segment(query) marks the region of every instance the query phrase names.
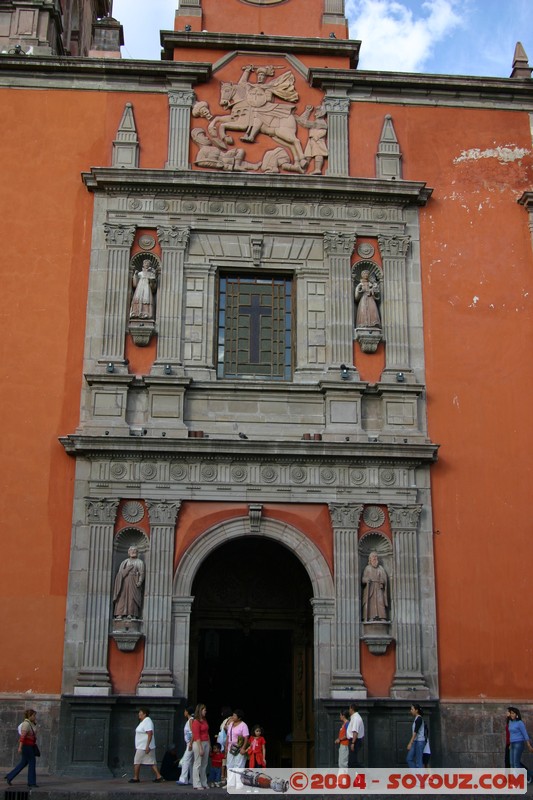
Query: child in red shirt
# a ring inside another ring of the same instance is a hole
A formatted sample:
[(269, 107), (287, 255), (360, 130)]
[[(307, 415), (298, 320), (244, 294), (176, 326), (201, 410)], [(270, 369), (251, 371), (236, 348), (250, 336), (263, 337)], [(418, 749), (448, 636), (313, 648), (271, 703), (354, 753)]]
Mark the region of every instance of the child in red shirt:
[(224, 755), (220, 744), (214, 743), (210, 754), (211, 764), (209, 775), (209, 780), (208, 784), (211, 788), (217, 785), (221, 782), (222, 766)]
[(250, 737), (248, 743), (247, 754), (249, 758), (249, 768), (260, 767), (266, 767), (266, 742), (263, 736), (263, 730), (260, 725), (255, 725), (253, 729), (253, 733)]

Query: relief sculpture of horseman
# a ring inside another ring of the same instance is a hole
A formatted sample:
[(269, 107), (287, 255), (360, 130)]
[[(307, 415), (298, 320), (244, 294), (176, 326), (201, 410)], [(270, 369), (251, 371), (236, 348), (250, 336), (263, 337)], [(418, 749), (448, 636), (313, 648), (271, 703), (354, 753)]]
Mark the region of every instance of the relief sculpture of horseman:
[[(293, 112), (299, 96), (295, 88), (295, 77), (290, 70), (267, 82), (266, 78), (275, 75), (275, 67), (270, 65), (257, 68), (247, 64), (238, 83), (226, 82), (221, 84), (220, 106), (230, 111), (229, 116), (215, 116), (209, 123), (208, 130), (211, 139), (224, 149), (233, 144), (233, 139), (226, 131), (244, 131), (241, 141), (253, 143), (259, 133), (269, 136), (278, 143), (287, 147), (291, 153), (295, 164), (302, 168), (308, 163), (297, 135), (297, 123)], [(252, 72), (256, 72), (257, 82), (251, 82), (250, 78)], [(280, 98), (284, 103), (276, 102), (273, 98)]]

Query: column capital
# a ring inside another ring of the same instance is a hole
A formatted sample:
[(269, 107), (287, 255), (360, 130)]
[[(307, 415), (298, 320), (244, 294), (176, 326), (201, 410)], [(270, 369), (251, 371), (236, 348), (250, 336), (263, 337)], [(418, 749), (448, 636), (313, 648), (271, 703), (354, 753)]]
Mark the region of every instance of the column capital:
[(403, 506), (390, 504), (388, 508), (391, 525), (393, 532), (412, 530), (416, 530), (421, 512), (422, 508), (422, 504), (416, 504)]
[(380, 250), (382, 257), (403, 258), (407, 256), (408, 249), (411, 241), (411, 237), (407, 235), (403, 236), (378, 234), (378, 241)]
[(168, 92), (169, 101), (169, 105), (174, 106), (191, 107), (196, 98), (194, 92), (189, 89), (173, 89)]
[(357, 531), (363, 507), (361, 504), (332, 504), (329, 505), (331, 521), (334, 529), (342, 529), (351, 528)]
[(133, 243), (136, 229), (135, 225), (112, 224), (106, 223), (104, 226), (104, 231), (107, 245), (115, 247), (131, 247)]
[(181, 228), (177, 226), (166, 227), (160, 226), (157, 229), (159, 241), (162, 246), (168, 248), (172, 248), (184, 250), (188, 244), (190, 236), (190, 228), (188, 227)]
[(114, 524), (119, 503), (119, 499), (96, 499), (86, 498), (86, 510), (88, 522), (97, 524), (102, 523)]
[(330, 96), (326, 95), (323, 102), (328, 114), (348, 114), (350, 107), (350, 100), (348, 97)]
[(343, 233), (339, 233), (335, 231), (326, 231), (324, 234), (324, 246), (327, 256), (343, 256), (350, 257), (354, 250), (357, 238), (357, 234)]
[(157, 525), (172, 526), (175, 524), (179, 510), (181, 505), (181, 501), (170, 502), (162, 501), (153, 501), (147, 500), (146, 504), (148, 511), (151, 525)]

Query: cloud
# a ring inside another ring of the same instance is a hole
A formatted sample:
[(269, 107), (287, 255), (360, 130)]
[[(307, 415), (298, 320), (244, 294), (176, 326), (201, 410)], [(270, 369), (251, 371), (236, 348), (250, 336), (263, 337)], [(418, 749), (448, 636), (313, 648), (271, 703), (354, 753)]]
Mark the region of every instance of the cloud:
[(465, 24), (458, 12), (458, 0), (428, 0), (421, 2), (390, 0), (346, 0), (346, 13), (349, 20), (351, 38), (362, 40), (359, 69), (394, 71), (421, 72), (432, 55), (434, 45), (451, 34), (455, 30)]

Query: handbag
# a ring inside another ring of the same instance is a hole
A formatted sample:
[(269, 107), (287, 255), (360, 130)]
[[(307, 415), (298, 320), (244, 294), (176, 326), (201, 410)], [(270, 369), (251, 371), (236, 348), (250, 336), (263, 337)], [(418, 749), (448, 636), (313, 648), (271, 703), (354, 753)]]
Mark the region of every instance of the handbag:
[(230, 747), (230, 754), (234, 756), (235, 756), (239, 754), (241, 749), (238, 744), (235, 744)]
[(40, 749), (39, 748), (37, 744), (35, 743), (33, 746), (34, 751), (34, 755), (37, 757), (40, 757), (41, 755)]

